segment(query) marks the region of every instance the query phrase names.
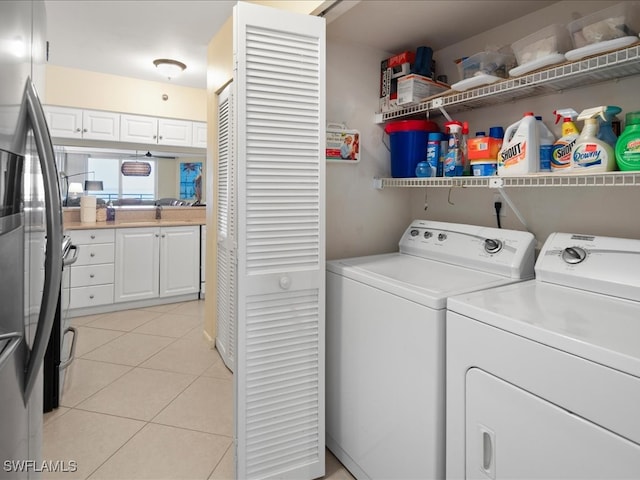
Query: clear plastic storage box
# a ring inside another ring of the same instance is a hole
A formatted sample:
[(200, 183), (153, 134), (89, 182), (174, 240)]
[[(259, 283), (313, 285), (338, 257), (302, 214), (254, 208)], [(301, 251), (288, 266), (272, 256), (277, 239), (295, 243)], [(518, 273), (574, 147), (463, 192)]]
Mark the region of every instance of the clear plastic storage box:
[(629, 36), (637, 36), (640, 31), (640, 2), (635, 1), (633, 2), (622, 2), (571, 22), (567, 26), (569, 32), (570, 32), (574, 47), (579, 48), (596, 43)]
[(563, 54), (572, 48), (572, 43), (571, 38), (567, 29), (564, 25), (558, 24), (553, 24), (538, 31), (512, 44), (512, 49), (519, 65), (523, 65), (527, 63), (532, 62), (556, 53)]
[(457, 64), (461, 80), (471, 78), (476, 75), (483, 74), (495, 76), (503, 78), (508, 78), (509, 69), (515, 66), (515, 59), (514, 55), (490, 51), (485, 51), (470, 56), (464, 59)]

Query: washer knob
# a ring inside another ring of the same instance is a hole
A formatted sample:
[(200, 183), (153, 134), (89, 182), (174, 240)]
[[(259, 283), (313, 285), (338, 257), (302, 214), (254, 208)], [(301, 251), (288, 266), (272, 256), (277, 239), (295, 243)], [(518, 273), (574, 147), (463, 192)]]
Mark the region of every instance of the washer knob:
[(419, 235), (419, 231), (416, 229), (412, 229), (410, 233), (411, 236), (414, 237), (418, 236)]
[(438, 239), (439, 241), (443, 241), (447, 239), (447, 237), (446, 233), (439, 233), (438, 235)]
[(432, 232), (428, 231), (425, 231), (424, 234), (424, 238), (427, 239), (431, 238), (433, 236)]
[(498, 252), (502, 249), (503, 245), (502, 241), (498, 239), (487, 239), (486, 238), (484, 247), (486, 252), (489, 253), (493, 254)]
[(566, 263), (571, 264), (577, 264), (581, 262), (585, 259), (587, 255), (586, 251), (582, 248), (578, 247), (568, 247), (563, 250), (562, 254), (562, 258)]

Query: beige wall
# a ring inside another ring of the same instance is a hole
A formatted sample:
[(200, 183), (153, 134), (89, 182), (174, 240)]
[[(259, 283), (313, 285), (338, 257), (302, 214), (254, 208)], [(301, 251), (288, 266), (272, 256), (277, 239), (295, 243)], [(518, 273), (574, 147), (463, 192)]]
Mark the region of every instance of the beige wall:
[[(206, 90), (173, 85), (167, 82), (155, 82), (52, 65), (47, 65), (46, 70), (46, 85), (44, 97), (44, 104), (121, 112), (145, 115), (202, 121), (206, 121)], [(168, 95), (168, 101), (161, 100), (163, 93)]]

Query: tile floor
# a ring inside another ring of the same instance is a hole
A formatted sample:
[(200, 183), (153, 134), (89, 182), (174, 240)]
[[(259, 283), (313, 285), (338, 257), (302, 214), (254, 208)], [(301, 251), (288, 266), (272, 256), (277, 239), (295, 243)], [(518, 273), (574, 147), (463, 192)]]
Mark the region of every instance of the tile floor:
[[(43, 478), (86, 479), (203, 479), (220, 480), (233, 478), (233, 453), (231, 448), (233, 432), (233, 378), (215, 349), (209, 347), (202, 333), (204, 301), (194, 301), (76, 318), (71, 322), (78, 330), (76, 357), (68, 371), (60, 407), (44, 416), (43, 457), (48, 460), (76, 461), (78, 471), (43, 474)], [(326, 456), (326, 479), (349, 480), (353, 478), (328, 450)]]

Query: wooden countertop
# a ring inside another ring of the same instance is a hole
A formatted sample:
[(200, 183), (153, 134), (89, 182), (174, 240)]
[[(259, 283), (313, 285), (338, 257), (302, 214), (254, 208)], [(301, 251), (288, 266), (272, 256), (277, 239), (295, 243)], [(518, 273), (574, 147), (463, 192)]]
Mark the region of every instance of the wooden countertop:
[(85, 223), (72, 221), (63, 223), (64, 230), (102, 229), (109, 228), (129, 228), (152, 227), (190, 226), (204, 225), (207, 222), (203, 219), (197, 220), (184, 220), (162, 219), (160, 220), (129, 220), (106, 222)]

